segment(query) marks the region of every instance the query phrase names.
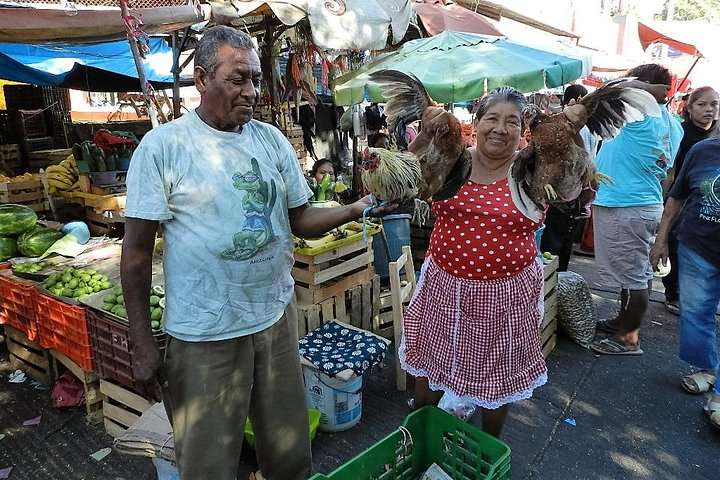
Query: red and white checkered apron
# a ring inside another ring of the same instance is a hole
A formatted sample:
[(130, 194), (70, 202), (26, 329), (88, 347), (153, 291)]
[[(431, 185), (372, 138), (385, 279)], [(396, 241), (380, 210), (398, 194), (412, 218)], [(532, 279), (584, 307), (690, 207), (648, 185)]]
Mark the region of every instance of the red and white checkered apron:
[(513, 276), (488, 280), (470, 280), (456, 277), (444, 271), (428, 256), (425, 261), (416, 292), (404, 316), (404, 333), (399, 354), (404, 369), (416, 377), (427, 377), (432, 390), (448, 390), (481, 407), (494, 409), (511, 402), (529, 398), (533, 390), (547, 382), (547, 371), (540, 344), (539, 334), (540, 312), (538, 305), (543, 286), (542, 268), (535, 262)]

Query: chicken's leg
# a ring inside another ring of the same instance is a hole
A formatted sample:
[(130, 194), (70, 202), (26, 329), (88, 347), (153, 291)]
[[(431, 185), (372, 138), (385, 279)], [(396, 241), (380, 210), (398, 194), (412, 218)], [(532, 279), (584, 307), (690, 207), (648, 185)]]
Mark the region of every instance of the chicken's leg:
[(545, 193), (548, 200), (555, 200), (559, 197), (558, 196), (555, 190), (551, 184), (545, 184), (543, 187)]
[(590, 175), (590, 182), (595, 182), (598, 184), (608, 184), (615, 185), (616, 183), (613, 178), (602, 173), (599, 172), (595, 172)]

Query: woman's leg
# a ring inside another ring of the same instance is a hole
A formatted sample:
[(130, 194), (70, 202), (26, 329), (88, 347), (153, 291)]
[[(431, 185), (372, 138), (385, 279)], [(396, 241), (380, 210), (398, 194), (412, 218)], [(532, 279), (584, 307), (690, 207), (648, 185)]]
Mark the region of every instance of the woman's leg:
[(430, 389), (428, 379), (425, 377), (415, 377), (414, 396), (414, 409), (418, 409), (424, 406), (429, 405), (437, 406), (437, 405), (443, 394), (443, 391), (434, 391)]
[(509, 404), (506, 404), (496, 409), (482, 409), (482, 430), (487, 433), (499, 439), (509, 408)]

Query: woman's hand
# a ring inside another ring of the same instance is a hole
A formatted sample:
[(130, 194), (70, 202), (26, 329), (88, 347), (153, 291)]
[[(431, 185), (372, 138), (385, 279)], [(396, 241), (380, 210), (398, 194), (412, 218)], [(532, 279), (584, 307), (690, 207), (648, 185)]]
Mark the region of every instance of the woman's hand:
[(449, 129), (449, 122), (450, 114), (440, 107), (430, 106), (424, 110), (422, 117), (422, 127), (420, 131), (413, 142), (408, 146), (408, 150), (413, 153), (418, 153), (427, 147), (439, 129), (446, 131)]
[(567, 118), (573, 125), (575, 129), (576, 133), (587, 123), (588, 117), (588, 113), (586, 108), (584, 105), (576, 103), (572, 99), (568, 104), (563, 110), (563, 113)]

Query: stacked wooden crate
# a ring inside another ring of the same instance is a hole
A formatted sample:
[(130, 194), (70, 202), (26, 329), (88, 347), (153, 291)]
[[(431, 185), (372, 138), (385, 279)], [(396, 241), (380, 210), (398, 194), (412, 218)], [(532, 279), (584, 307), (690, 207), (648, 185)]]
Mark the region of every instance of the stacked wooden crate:
[(550, 260), (545, 260), (543, 269), (544, 273), (544, 287), (543, 291), (544, 299), (544, 315), (540, 327), (540, 340), (544, 357), (547, 358), (550, 353), (555, 347), (557, 339), (557, 314), (558, 310), (557, 297), (558, 270), (559, 260), (557, 256), (552, 256)]
[(377, 312), (380, 288), (379, 278), (374, 272), (372, 242), (363, 240), (361, 235), (357, 235), (355, 239), (351, 238), (346, 242), (338, 241), (337, 246), (312, 254), (296, 248), (295, 263), (292, 273), (296, 284), (295, 290), (298, 301), (298, 332), (300, 337), (325, 322), (335, 319), (369, 330)]
[(6, 182), (0, 183), (0, 203), (4, 204), (9, 203), (26, 205), (36, 212), (40, 212), (49, 210), (49, 204), (47, 200), (45, 190), (40, 180), (30, 180), (18, 182)]
[(17, 144), (4, 144), (0, 146), (0, 173), (4, 173), (6, 175), (12, 175), (18, 172), (21, 166), (21, 157), (20, 146)]

